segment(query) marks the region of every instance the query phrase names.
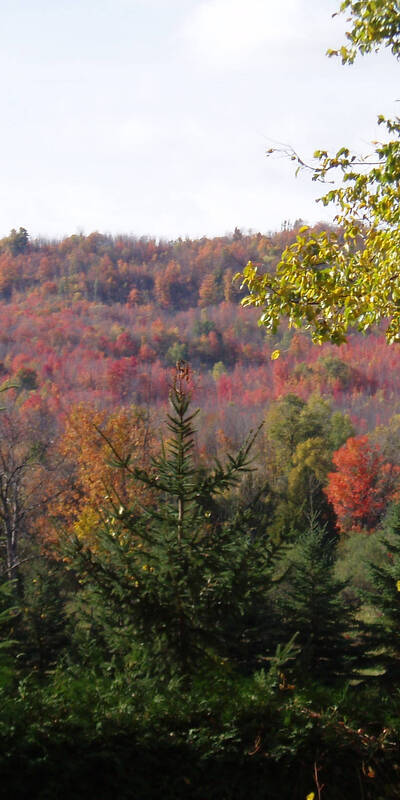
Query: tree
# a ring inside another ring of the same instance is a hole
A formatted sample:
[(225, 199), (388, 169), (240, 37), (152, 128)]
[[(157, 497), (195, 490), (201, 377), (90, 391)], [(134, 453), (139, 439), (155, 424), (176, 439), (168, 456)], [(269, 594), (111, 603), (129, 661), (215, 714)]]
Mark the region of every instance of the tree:
[(0, 416), (0, 548), (1, 570), (10, 579), (16, 579), (21, 562), (26, 558), (30, 547), (29, 536), (43, 511), (60, 491), (50, 477), (54, 464), (50, 439), (51, 431), (40, 430), (40, 414), (26, 415), (14, 408), (11, 412), (3, 410)]
[(32, 548), (36, 557), (25, 563), (23, 569), (23, 594), (19, 601), (19, 612), (14, 629), (18, 644), (18, 657), (19, 667), (30, 668), (43, 674), (48, 670), (54, 667), (61, 652), (68, 642), (67, 619), (66, 611), (69, 589), (71, 593), (71, 580), (63, 562), (59, 558), (55, 559), (36, 549)]
[(18, 231), (12, 229), (9, 236), (2, 240), (0, 243), (1, 246), (6, 248), (10, 253), (10, 254), (14, 256), (18, 255), (26, 250), (28, 246), (29, 240), (28, 233), (24, 227), (20, 227)]
[(144, 506), (148, 504), (150, 492), (142, 485), (131, 479), (126, 467), (117, 470), (110, 463), (114, 456), (113, 447), (131, 468), (137, 464), (145, 465), (149, 460), (154, 443), (145, 412), (134, 406), (115, 410), (110, 415), (87, 404), (79, 404), (71, 408), (65, 420), (64, 431), (58, 445), (59, 452), (69, 467), (69, 476), (66, 482), (65, 490), (57, 503), (53, 504), (53, 514), (62, 526), (74, 531), (78, 536), (95, 548), (98, 530), (103, 520), (122, 506), (133, 506), (135, 502)]
[(274, 443), (276, 452), (277, 471), (279, 472), (279, 462), (283, 462), (287, 465), (291, 461), (298, 443), (304, 439), (303, 427), (301, 424), (301, 415), (306, 405), (304, 401), (296, 395), (292, 394), (288, 394), (272, 405), (267, 414), (266, 421), (266, 433), (268, 445), (271, 441)]
[[(151, 507), (141, 510), (133, 506), (121, 507), (99, 534), (95, 551), (80, 540), (72, 543), (72, 558), (89, 596), (96, 598), (90, 607), (104, 608), (103, 620), (107, 635), (124, 641), (136, 669), (165, 676), (176, 674), (188, 676), (206, 664), (221, 663), (221, 659), (246, 668), (273, 642), (267, 596), (272, 566), (272, 550), (265, 535), (255, 530), (253, 501), (227, 521), (220, 520), (216, 499), (238, 484), (242, 475), (250, 471), (250, 450), (255, 436), (250, 436), (236, 456), (228, 455), (226, 466), (218, 462), (210, 473), (196, 467), (194, 459), (195, 433), (193, 425), (196, 413), (191, 411), (187, 368), (180, 364), (170, 395), (171, 411), (168, 416), (169, 437), (158, 457), (153, 458), (151, 471), (133, 466), (130, 476), (154, 493), (156, 499)], [(127, 462), (116, 455), (115, 466), (129, 468)]]
[(199, 289), (199, 306), (204, 308), (219, 302), (221, 293), (216, 273), (207, 273), (204, 278)]
[(19, 384), (20, 388), (29, 391), (34, 390), (38, 388), (37, 374), (35, 370), (31, 368), (27, 367), (22, 367), (17, 373), (15, 377)]
[(339, 678), (348, 678), (355, 658), (355, 646), (349, 634), (354, 625), (350, 609), (340, 597), (345, 585), (334, 578), (335, 549), (333, 542), (327, 542), (326, 531), (319, 527), (315, 516), (308, 529), (300, 536), (289, 557), (288, 583), (284, 585), (284, 592), (278, 599), (278, 604), (282, 617), (281, 621), (283, 637), (287, 639), (297, 633), (296, 644), (300, 646), (300, 652), (296, 660), (295, 673), (302, 682), (317, 680), (323, 683), (329, 683)]
[(381, 45), (389, 48), (397, 58), (400, 54), (400, 12), (397, 0), (354, 0), (343, 0), (339, 10), (350, 15), (348, 20), (354, 26), (345, 34), (351, 46), (345, 46), (338, 50), (329, 50), (328, 55), (341, 55), (343, 63), (353, 63), (358, 54), (363, 54), (378, 50)]
[(14, 597), (13, 586), (12, 582), (6, 581), (0, 581), (0, 679), (3, 691), (9, 679), (11, 681), (14, 676), (15, 670), (15, 659), (12, 652), (15, 641), (14, 631), (15, 619), (18, 614), (18, 609), (13, 603)]
[(392, 689), (393, 681), (397, 687), (400, 676), (400, 543), (400, 504), (397, 502), (392, 505), (385, 520), (383, 528), (384, 532), (383, 544), (384, 552), (384, 559), (382, 564), (369, 563), (371, 579), (370, 589), (364, 592), (364, 598), (370, 607), (374, 609), (375, 616), (369, 624), (365, 626), (369, 636), (369, 646), (372, 653), (371, 658), (385, 670), (383, 678)]
[[(384, 140), (375, 144), (371, 155), (359, 157), (344, 146), (332, 157), (323, 149), (314, 153), (315, 162), (308, 166), (291, 148), (285, 152), (297, 165), (297, 170), (310, 169), (314, 181), (331, 181), (335, 185), (319, 199), (324, 206), (333, 205), (336, 209), (335, 222), (340, 229), (311, 230), (306, 226), (300, 228), (295, 242), (285, 249), (274, 274), (259, 275), (254, 264), (249, 262), (240, 277), (250, 293), (242, 303), (264, 309), (260, 320), (270, 331), (276, 331), (281, 319), (287, 318), (290, 326), (303, 327), (311, 331), (313, 341), (317, 343), (328, 341), (339, 344), (345, 341), (348, 328), (354, 327), (363, 332), (382, 321), (387, 321), (386, 338), (389, 343), (400, 341), (400, 276), (398, 268), (400, 251), (400, 119), (389, 120), (379, 115), (378, 122), (386, 132)], [(357, 56), (385, 46), (398, 58), (400, 54), (400, 10), (397, 0), (343, 0), (339, 11), (349, 13), (350, 30), (346, 33), (349, 45), (328, 51), (328, 55), (340, 55), (343, 63), (351, 64)]]
[(299, 443), (293, 457), (293, 466), (288, 475), (288, 494), (293, 503), (299, 503), (299, 498), (307, 500), (307, 512), (312, 514), (316, 507), (320, 509), (323, 500), (322, 487), (326, 481), (326, 477), (331, 466), (331, 455), (327, 449), (327, 441), (321, 436), (316, 436)]
[(338, 524), (342, 531), (364, 528), (371, 530), (377, 525), (393, 495), (400, 478), (400, 468), (385, 461), (377, 446), (372, 446), (367, 435), (350, 438), (333, 456), (333, 462), (337, 471), (329, 473), (325, 492), (335, 511), (338, 520)]
[(293, 394), (288, 394), (271, 405), (266, 417), (265, 429), (267, 472), (272, 488), (279, 499), (276, 506), (272, 531), (278, 536), (304, 530), (315, 512), (319, 513), (321, 523), (329, 529), (329, 536), (334, 538), (337, 534), (333, 510), (323, 490), (328, 473), (332, 465), (332, 454), (338, 440), (341, 445), (352, 432), (348, 418), (339, 412), (332, 413), (330, 403), (316, 394), (312, 395), (307, 402)]

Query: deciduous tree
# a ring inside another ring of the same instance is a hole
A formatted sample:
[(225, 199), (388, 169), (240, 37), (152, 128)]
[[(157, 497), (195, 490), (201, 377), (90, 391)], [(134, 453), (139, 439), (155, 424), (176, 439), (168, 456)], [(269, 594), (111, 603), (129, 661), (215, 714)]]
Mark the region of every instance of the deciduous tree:
[[(64, 432), (59, 443), (59, 451), (71, 466), (71, 476), (59, 503), (53, 509), (54, 515), (62, 526), (69, 530), (73, 529), (80, 539), (96, 547), (98, 529), (110, 513), (128, 505), (146, 504), (146, 489), (130, 479), (126, 468), (129, 463), (131, 468), (140, 463), (144, 466), (150, 457), (154, 441), (145, 412), (135, 407), (120, 409), (108, 414), (84, 404), (79, 404), (71, 409), (65, 421)], [(118, 452), (127, 466), (118, 470), (113, 467), (114, 450)]]
[[(400, 120), (379, 116), (378, 121), (385, 133), (381, 141), (373, 144), (371, 155), (359, 157), (344, 146), (333, 156), (321, 148), (314, 153), (315, 162), (309, 166), (314, 181), (330, 181), (333, 185), (320, 199), (323, 205), (335, 207), (335, 222), (339, 229), (330, 228), (311, 230), (306, 226), (300, 228), (295, 242), (284, 250), (275, 273), (258, 274), (256, 266), (250, 261), (242, 274), (242, 281), (251, 293), (243, 302), (263, 309), (261, 321), (269, 330), (276, 331), (281, 319), (286, 316), (290, 326), (309, 328), (314, 342), (330, 341), (337, 344), (345, 341), (349, 326), (364, 332), (381, 321), (387, 321), (386, 338), (389, 343), (400, 341), (400, 281), (398, 268), (400, 252)], [(351, 64), (357, 56), (384, 47), (390, 48), (395, 57), (399, 57), (400, 8), (397, 0), (343, 0), (339, 11), (349, 14), (348, 46), (328, 51), (330, 55), (340, 55), (344, 63)], [(293, 150), (286, 152), (297, 165), (297, 170), (307, 169), (307, 165)]]
[(45, 509), (48, 513), (49, 503), (62, 491), (53, 478), (54, 466), (50, 438), (51, 430), (40, 430), (38, 414), (33, 413), (31, 418), (16, 409), (2, 411), (0, 415), (0, 540), (1, 570), (11, 579), (17, 578), (20, 565), (30, 551), (30, 536), (35, 534), (35, 525)]
[(333, 462), (337, 471), (329, 473), (326, 494), (333, 506), (338, 519), (338, 523), (342, 531), (365, 528), (369, 530), (373, 529), (380, 520), (398, 485), (400, 477), (400, 468), (384, 461), (378, 447), (371, 445), (367, 435), (350, 438), (340, 449), (333, 454)]

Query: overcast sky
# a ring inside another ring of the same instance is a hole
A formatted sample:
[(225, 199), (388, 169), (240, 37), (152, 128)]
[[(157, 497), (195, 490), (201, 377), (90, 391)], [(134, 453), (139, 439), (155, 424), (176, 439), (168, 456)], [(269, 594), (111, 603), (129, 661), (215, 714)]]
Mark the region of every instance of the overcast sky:
[(396, 115), (400, 96), (398, 63), (388, 54), (366, 57), (351, 67), (343, 67), (339, 60), (325, 57), (326, 47), (343, 44), (344, 19), (330, 17), (340, 3), (330, 0), (128, 0), (1, 0), (0, 236), (6, 235), (12, 227), (24, 226), (32, 236), (60, 237), (79, 232), (124, 233), (168, 238), (223, 234), (237, 227), (264, 232), (279, 229), (283, 221), (301, 218), (311, 222), (328, 217), (314, 201), (320, 191), (306, 176), (295, 179), (289, 161), (265, 158), (265, 150), (275, 142), (289, 143), (306, 158), (317, 148), (337, 149), (345, 143), (365, 153), (371, 140), (378, 137), (376, 114)]

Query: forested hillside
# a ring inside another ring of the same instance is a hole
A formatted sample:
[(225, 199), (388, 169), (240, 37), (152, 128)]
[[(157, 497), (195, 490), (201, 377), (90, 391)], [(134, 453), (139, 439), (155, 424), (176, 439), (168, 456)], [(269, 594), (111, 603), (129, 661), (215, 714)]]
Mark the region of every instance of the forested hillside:
[[(200, 378), (197, 389), (198, 402), (210, 416), (206, 427), (212, 428), (215, 409), (222, 427), (232, 405), (242, 413), (229, 416), (246, 420), (237, 434), (243, 435), (248, 419), (260, 419), (270, 402), (292, 391), (305, 400), (314, 392), (329, 396), (335, 408), (349, 413), (357, 432), (366, 432), (388, 421), (396, 409), (398, 389), (398, 349), (385, 347), (383, 335), (351, 336), (349, 343), (339, 348), (311, 347), (308, 336), (284, 329), (277, 335), (268, 335), (258, 327), (255, 310), (241, 308), (239, 302), (244, 293), (232, 278), (250, 259), (264, 271), (272, 272), (285, 246), (296, 239), (297, 227), (271, 236), (234, 234), (230, 237), (166, 243), (125, 237), (115, 239), (98, 234), (74, 236), (59, 243), (30, 242), (25, 231), (15, 232), (0, 242), (0, 315), (1, 323), (0, 364), (3, 381), (17, 382), (24, 393), (20, 400), (32, 406), (45, 402), (54, 413), (77, 402), (87, 402), (105, 408), (132, 402), (153, 407), (166, 402), (170, 370), (180, 358), (188, 361)], [(283, 353), (277, 362), (269, 358), (278, 345)]]
[(273, 798), (338, 797), (383, 798), (398, 790), (398, 694), (391, 691), (399, 672), (400, 476), (399, 349), (386, 345), (383, 331), (364, 336), (355, 333), (339, 348), (312, 345), (305, 331), (282, 328), (273, 336), (258, 325), (255, 310), (242, 308), (240, 284), (232, 279), (250, 259), (271, 276), (283, 249), (295, 239), (298, 225), (272, 235), (234, 233), (224, 238), (169, 242), (99, 235), (74, 236), (57, 243), (31, 241), (23, 228), (0, 241), (0, 354), (2, 385), (0, 423), (1, 647), (0, 651), (2, 775), (12, 797), (92, 797), (110, 797), (116, 782), (119, 797), (164, 797)]
[[(31, 241), (23, 228), (0, 241), (0, 365), (7, 414), (0, 418), (0, 426), (14, 426), (16, 440), (34, 440), (39, 427), (43, 451), (50, 460), (53, 491), (65, 506), (65, 492), (71, 492), (78, 449), (73, 453), (73, 430), (80, 431), (75, 446), (93, 448), (89, 458), (96, 461), (94, 421), (100, 426), (110, 426), (121, 441), (132, 419), (141, 419), (152, 441), (164, 417), (175, 363), (185, 360), (193, 370), (196, 403), (201, 410), (195, 446), (204, 464), (224, 455), (227, 447), (238, 448), (251, 430), (264, 423), (255, 447), (256, 464), (266, 470), (272, 486), (278, 486), (281, 472), (287, 482), (309, 462), (324, 487), (332, 470), (347, 472), (342, 456), (333, 454), (353, 435), (360, 460), (371, 447), (385, 466), (387, 477), (377, 492), (386, 497), (373, 521), (378, 522), (395, 488), (398, 467), (400, 363), (400, 350), (386, 346), (383, 331), (364, 336), (353, 333), (342, 347), (313, 346), (307, 334), (284, 327), (275, 335), (268, 334), (258, 325), (256, 311), (239, 305), (243, 293), (234, 274), (251, 259), (261, 270), (272, 274), (284, 248), (295, 240), (300, 224), (270, 235), (244, 235), (238, 230), (223, 238), (168, 242), (101, 235), (74, 236), (57, 243)], [(283, 451), (280, 438), (307, 413), (310, 419), (302, 431), (295, 431), (289, 449)], [(368, 455), (371, 464), (358, 482), (378, 482), (379, 469)], [(330, 500), (342, 501), (337, 487), (329, 491)], [(324, 452), (325, 466), (316, 466), (319, 451)], [(281, 352), (280, 359), (270, 358), (278, 346)], [(273, 421), (280, 417), (281, 428)]]

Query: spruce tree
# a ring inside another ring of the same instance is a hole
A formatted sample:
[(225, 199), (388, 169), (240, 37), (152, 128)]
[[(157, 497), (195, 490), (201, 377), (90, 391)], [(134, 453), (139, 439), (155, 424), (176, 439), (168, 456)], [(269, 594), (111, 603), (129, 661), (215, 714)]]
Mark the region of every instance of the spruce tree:
[(318, 525), (318, 520), (314, 519), (307, 530), (300, 536), (290, 555), (290, 564), (283, 593), (276, 599), (281, 616), (283, 642), (297, 633), (296, 642), (300, 649), (294, 665), (294, 671), (300, 682), (317, 681), (329, 684), (349, 676), (356, 659), (356, 647), (350, 633), (355, 626), (350, 609), (346, 606), (340, 594), (346, 585), (334, 578), (335, 544), (326, 540), (326, 531)]
[(400, 685), (400, 503), (396, 502), (389, 510), (384, 525), (382, 563), (369, 563), (372, 589), (364, 592), (364, 599), (374, 611), (374, 620), (365, 626), (367, 635), (367, 646), (369, 650), (371, 659), (383, 672), (381, 680), (390, 684)]
[[(131, 637), (132, 657), (138, 669), (153, 673), (189, 675), (207, 663), (225, 661), (246, 670), (254, 666), (258, 657), (274, 647), (276, 640), (267, 598), (273, 559), (273, 551), (263, 531), (258, 531), (251, 504), (238, 510), (230, 520), (221, 521), (218, 512), (218, 497), (234, 489), (243, 475), (251, 470), (251, 449), (255, 435), (250, 435), (236, 456), (228, 455), (225, 464), (217, 461), (213, 469), (207, 472), (195, 465), (195, 434), (194, 423), (197, 413), (192, 411), (188, 368), (180, 362), (170, 394), (171, 409), (167, 418), (168, 438), (149, 470), (134, 468), (130, 471), (133, 479), (149, 487), (155, 496), (150, 508), (119, 508), (99, 535), (96, 551), (76, 541), (74, 560), (85, 586), (108, 611), (108, 634), (115, 637), (119, 626)], [(115, 452), (115, 466), (129, 469), (129, 460), (122, 461)]]

